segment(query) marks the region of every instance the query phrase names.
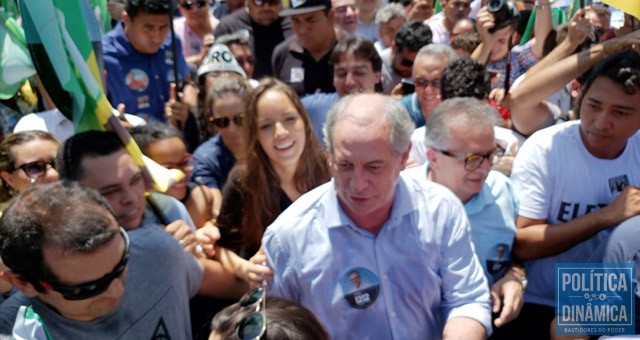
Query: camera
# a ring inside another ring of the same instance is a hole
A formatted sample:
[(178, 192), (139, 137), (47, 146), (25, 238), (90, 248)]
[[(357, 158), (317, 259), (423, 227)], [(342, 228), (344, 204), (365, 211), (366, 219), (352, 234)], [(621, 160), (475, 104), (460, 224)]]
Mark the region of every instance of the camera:
[(495, 26), (488, 30), (490, 33), (494, 33), (496, 31), (505, 27), (515, 25), (519, 19), (520, 15), (518, 11), (513, 2), (506, 0), (489, 0), (487, 6), (487, 10), (493, 15), (494, 19)]
[(411, 94), (415, 92), (415, 86), (413, 80), (407, 78), (403, 78), (401, 79), (402, 87), (402, 94), (403, 96)]

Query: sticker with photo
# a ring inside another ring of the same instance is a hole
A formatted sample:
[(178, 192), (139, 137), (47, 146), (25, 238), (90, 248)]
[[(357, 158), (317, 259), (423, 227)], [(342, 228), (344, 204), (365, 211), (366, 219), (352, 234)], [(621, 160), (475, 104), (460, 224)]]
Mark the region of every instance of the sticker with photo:
[(343, 293), (343, 296), (352, 308), (365, 309), (374, 303), (379, 293), (380, 287), (379, 280), (375, 274), (366, 268), (357, 267), (347, 271), (342, 277), (339, 282)]

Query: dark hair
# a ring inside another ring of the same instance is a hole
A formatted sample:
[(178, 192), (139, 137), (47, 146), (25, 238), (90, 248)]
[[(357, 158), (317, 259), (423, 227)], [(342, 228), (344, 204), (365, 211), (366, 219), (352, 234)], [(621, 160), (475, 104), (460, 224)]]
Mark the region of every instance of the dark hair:
[(362, 37), (354, 36), (348, 36), (337, 43), (332, 52), (329, 61), (329, 65), (334, 65), (339, 62), (343, 55), (350, 53), (362, 60), (365, 60), (371, 63), (373, 71), (378, 72), (382, 71), (382, 60), (374, 46), (373, 42)]
[(249, 244), (259, 244), (265, 228), (274, 221), (281, 212), (279, 203), (280, 181), (258, 139), (257, 103), (264, 94), (270, 91), (277, 91), (283, 93), (292, 103), (299, 114), (304, 124), (305, 144), (294, 175), (294, 183), (297, 190), (303, 193), (327, 181), (330, 177), (326, 154), (321, 149), (318, 141), (313, 131), (308, 114), (295, 91), (289, 86), (283, 82), (274, 78), (264, 78), (252, 94), (248, 103), (243, 122), (244, 139), (246, 144), (243, 165), (239, 170), (239, 179), (244, 196), (244, 211), (242, 225), (242, 232), (245, 242)]
[(589, 73), (582, 87), (580, 96), (578, 100), (576, 111), (579, 115), (580, 108), (585, 95), (595, 80), (600, 77), (604, 76), (621, 85), (627, 95), (637, 95), (638, 89), (640, 85), (640, 54), (634, 50), (625, 50), (625, 51), (609, 57), (596, 64)]
[[(300, 339), (317, 340), (328, 340), (329, 336), (317, 319), (309, 310), (294, 302), (281, 298), (269, 296), (266, 301), (266, 337), (263, 339), (294, 340)], [(255, 311), (255, 307), (241, 307), (238, 302), (225, 308), (215, 315), (211, 323), (211, 330), (217, 333), (224, 339), (232, 339), (237, 338), (237, 331), (240, 321), (249, 314)]]
[(422, 47), (428, 44), (432, 43), (432, 33), (430, 27), (421, 21), (411, 21), (402, 25), (399, 29), (394, 38), (397, 53), (399, 53), (406, 49), (410, 51), (417, 52)]
[(66, 140), (64, 144), (59, 150), (56, 163), (58, 168), (58, 172), (61, 179), (78, 180), (82, 180), (84, 173), (81, 164), (85, 158), (107, 156), (124, 149), (123, 145), (116, 133), (109, 131), (86, 131), (75, 135)]
[(461, 97), (473, 97), (479, 99), (487, 99), (491, 89), (490, 81), (484, 65), (474, 59), (467, 57), (463, 57), (450, 62), (448, 66), (444, 68), (440, 81), (440, 94), (443, 101), (450, 98)]
[(127, 0), (125, 6), (125, 11), (132, 20), (136, 18), (140, 12), (151, 14), (169, 14), (170, 12), (169, 1), (175, 1), (173, 0)]
[[(214, 76), (210, 74), (204, 74), (198, 78), (198, 85), (199, 91), (197, 96), (199, 112), (198, 117), (198, 121), (201, 128), (201, 139), (206, 140), (217, 133), (217, 129), (209, 122), (212, 117), (211, 106), (215, 100), (219, 98), (224, 94), (233, 93), (243, 100), (243, 102), (247, 102), (252, 89), (250, 83), (240, 75), (236, 73), (230, 73), (218, 76)], [(207, 77), (215, 77), (215, 82), (209, 87), (207, 87)]]
[(164, 123), (156, 121), (151, 121), (146, 124), (135, 127), (130, 131), (132, 137), (143, 153), (148, 155), (148, 149), (149, 145), (162, 140), (174, 137), (181, 139), (184, 142), (183, 134), (179, 130), (174, 127)]
[(456, 49), (460, 49), (470, 54), (478, 47), (481, 42), (481, 38), (477, 32), (468, 32), (466, 33), (458, 34), (454, 36), (451, 40), (450, 44), (451, 48)]
[(244, 35), (240, 33), (233, 33), (229, 34), (226, 34), (218, 36), (215, 39), (215, 43), (218, 44), (223, 44), (229, 47), (229, 46), (234, 44), (245, 45), (250, 46), (250, 42), (248, 38)]
[[(24, 131), (10, 134), (0, 143), (0, 172), (5, 171), (9, 173), (15, 171), (15, 158), (11, 150), (16, 146), (17, 146), (36, 140), (40, 140), (49, 141), (55, 144), (59, 145), (59, 141), (52, 135), (43, 131), (32, 130), (28, 131)], [(12, 197), (11, 189), (7, 183), (0, 179), (1, 183), (0, 188), (0, 202), (5, 201)]]
[[(382, 68), (382, 60), (374, 46), (373, 42), (365, 38), (357, 36), (347, 36), (346, 38), (342, 39), (337, 43), (332, 52), (329, 61), (330, 65), (335, 66), (346, 53), (350, 53), (362, 60), (370, 62), (374, 72), (381, 72)], [(375, 83), (375, 92), (383, 92), (382, 82)]]
[(95, 191), (72, 181), (60, 181), (50, 184), (34, 186), (23, 193), (4, 213), (0, 219), (0, 255), (4, 263), (24, 280), (32, 284), (38, 291), (43, 292), (44, 288), (39, 284), (39, 280), (50, 281), (58, 280), (44, 260), (43, 248), (47, 247), (68, 253), (91, 253), (110, 242), (119, 230), (113, 226), (117, 223), (108, 202)]

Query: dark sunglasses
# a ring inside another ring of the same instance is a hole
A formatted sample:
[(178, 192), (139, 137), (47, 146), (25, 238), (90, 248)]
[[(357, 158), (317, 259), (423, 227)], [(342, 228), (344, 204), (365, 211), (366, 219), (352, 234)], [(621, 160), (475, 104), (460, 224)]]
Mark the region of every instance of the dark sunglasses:
[(441, 88), (440, 87), (440, 79), (430, 80), (420, 78), (413, 81), (416, 87), (422, 88), (426, 88), (427, 86), (431, 86), (437, 89)]
[(407, 67), (413, 67), (414, 61), (409, 59), (401, 58), (400, 63), (402, 66)]
[(505, 150), (502, 146), (498, 145), (494, 150), (489, 152), (485, 154), (471, 154), (461, 155), (452, 153), (448, 151), (443, 150), (435, 149), (434, 150), (446, 156), (454, 158), (460, 161), (464, 162), (464, 169), (468, 171), (472, 171), (480, 167), (484, 160), (486, 159), (489, 163), (492, 166), (497, 163), (504, 154)]
[(49, 282), (40, 280), (39, 282), (45, 289), (52, 290), (61, 293), (64, 299), (73, 301), (86, 299), (94, 297), (106, 291), (114, 280), (122, 275), (127, 266), (129, 258), (129, 252), (130, 244), (128, 236), (125, 230), (121, 226), (119, 230), (125, 242), (125, 248), (121, 259), (112, 271), (99, 279), (78, 285), (70, 286), (63, 285), (49, 280)]
[(227, 117), (220, 117), (216, 118), (210, 117), (210, 122), (217, 126), (219, 128), (227, 128), (232, 120), (237, 126), (242, 126), (243, 118), (243, 113), (239, 113), (239, 114), (234, 115), (231, 119)]
[(183, 169), (185, 168), (193, 165), (193, 158), (192, 154), (188, 153), (187, 153), (179, 163), (162, 163), (161, 165), (166, 168), (169, 169)]
[(189, 10), (194, 7), (199, 8), (200, 8), (204, 7), (208, 5), (208, 0), (199, 0), (195, 1), (191, 0), (188, 0), (181, 3), (181, 7), (182, 7), (187, 10)]
[(259, 7), (267, 3), (270, 5), (274, 6), (280, 4), (280, 0), (252, 0), (253, 4)]
[(48, 166), (50, 166), (55, 169), (55, 162), (54, 158), (49, 160), (39, 160), (32, 162), (26, 163), (17, 167), (13, 170), (18, 169), (22, 169), (27, 176), (31, 178), (36, 178), (41, 176), (45, 174)]
[(266, 319), (264, 313), (266, 306), (266, 290), (262, 285), (245, 294), (239, 301), (239, 305), (245, 307), (256, 306), (255, 311), (243, 318), (238, 325), (237, 335), (242, 340), (256, 340), (261, 338), (266, 332)]

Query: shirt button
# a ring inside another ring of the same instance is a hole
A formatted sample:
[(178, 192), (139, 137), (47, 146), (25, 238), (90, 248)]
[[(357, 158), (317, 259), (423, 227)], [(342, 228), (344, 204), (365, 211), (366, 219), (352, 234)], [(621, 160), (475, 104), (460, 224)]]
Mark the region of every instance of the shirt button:
[(154, 77), (157, 81), (159, 79), (159, 75), (155, 75)]
[(396, 313), (393, 311), (389, 314), (393, 317), (396, 317)]

